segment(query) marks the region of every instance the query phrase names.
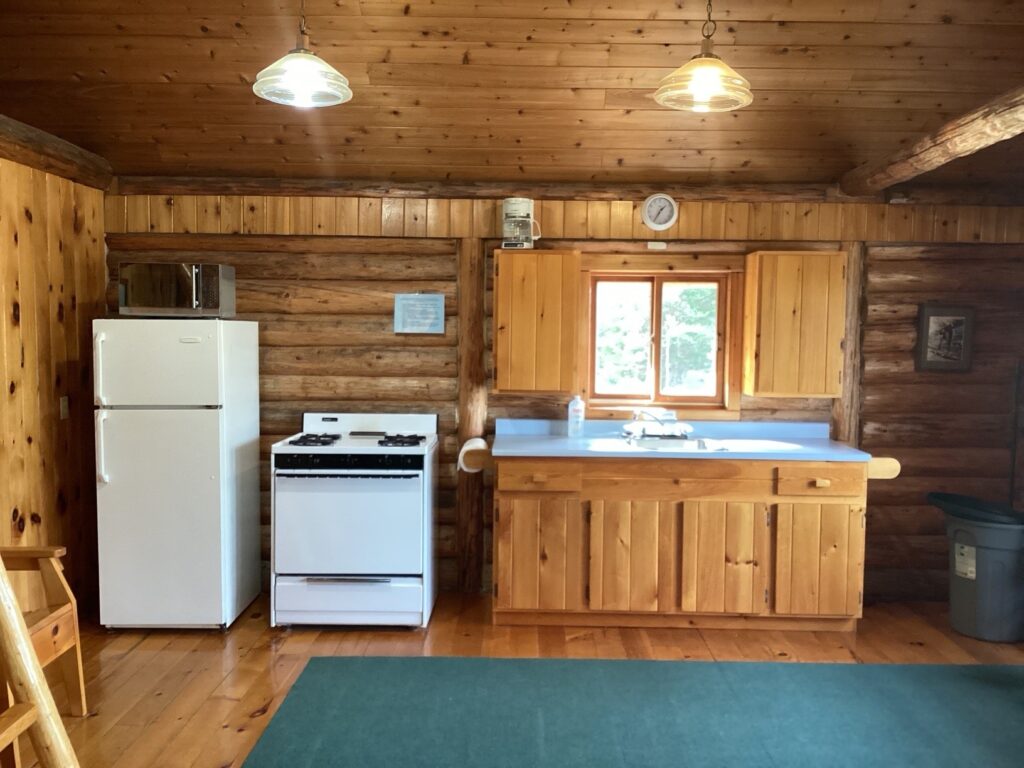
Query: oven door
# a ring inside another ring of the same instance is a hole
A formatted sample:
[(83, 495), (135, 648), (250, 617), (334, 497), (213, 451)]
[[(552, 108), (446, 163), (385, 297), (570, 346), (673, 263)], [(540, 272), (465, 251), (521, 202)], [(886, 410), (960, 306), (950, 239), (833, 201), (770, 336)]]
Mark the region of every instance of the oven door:
[(274, 521), (274, 571), (279, 574), (298, 575), (419, 575), (423, 573), (423, 479), (421, 473), (367, 473), (329, 474), (278, 472), (275, 476)]

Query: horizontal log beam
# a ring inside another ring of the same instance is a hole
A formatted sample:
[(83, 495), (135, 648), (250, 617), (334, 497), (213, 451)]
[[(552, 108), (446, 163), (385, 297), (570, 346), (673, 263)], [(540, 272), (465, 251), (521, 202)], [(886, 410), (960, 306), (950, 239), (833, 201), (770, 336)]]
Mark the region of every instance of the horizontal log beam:
[(840, 189), (848, 195), (870, 195), (934, 170), (956, 159), (973, 154), (985, 148), (1014, 137), (1024, 132), (1024, 86), (1013, 89), (980, 107), (947, 123), (937, 130), (911, 145), (881, 160), (864, 164), (845, 174), (840, 181)]
[(112, 169), (109, 163), (103, 158), (55, 136), (0, 114), (0, 157), (95, 188), (106, 190), (112, 181)]
[[(591, 201), (642, 200), (655, 191), (668, 193), (678, 200), (689, 201), (816, 202), (840, 202), (852, 200), (832, 184), (686, 185), (551, 183), (479, 182), (457, 183), (439, 181), (407, 182), (367, 179), (198, 177), (122, 176), (116, 179), (112, 193), (127, 195), (298, 195), (412, 198), (498, 198), (524, 196), (539, 200), (582, 200)], [(879, 195), (868, 195), (858, 201), (881, 202)]]

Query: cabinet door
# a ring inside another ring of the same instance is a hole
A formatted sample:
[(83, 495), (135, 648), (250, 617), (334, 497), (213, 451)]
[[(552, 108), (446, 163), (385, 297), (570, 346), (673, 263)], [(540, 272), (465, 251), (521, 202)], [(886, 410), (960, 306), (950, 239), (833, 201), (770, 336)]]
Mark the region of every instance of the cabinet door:
[(500, 496), (497, 505), (495, 527), (495, 607), (501, 609), (544, 610), (584, 610), (586, 540), (584, 520), (579, 499), (572, 496), (538, 494), (529, 496)]
[(845, 331), (846, 296), (846, 254), (842, 252), (759, 252), (748, 255), (746, 268), (744, 350), (744, 393), (762, 396), (838, 397), (841, 393), (843, 353), (842, 344)]
[(865, 530), (864, 507), (845, 504), (815, 503), (777, 504), (775, 613), (789, 615), (861, 616), (862, 604)]
[(499, 391), (537, 391), (570, 393), (576, 389), (577, 357), (577, 338), (580, 274), (580, 254), (576, 251), (507, 251), (497, 250), (494, 259), (494, 324), (495, 388)]
[(654, 500), (593, 500), (586, 503), (589, 507), (589, 606), (592, 610), (645, 612), (678, 610), (678, 599), (676, 594), (680, 503)]
[(684, 503), (682, 529), (681, 610), (702, 613), (759, 614), (767, 611), (768, 575), (770, 571), (770, 517), (767, 505), (762, 503), (713, 501), (696, 501)]

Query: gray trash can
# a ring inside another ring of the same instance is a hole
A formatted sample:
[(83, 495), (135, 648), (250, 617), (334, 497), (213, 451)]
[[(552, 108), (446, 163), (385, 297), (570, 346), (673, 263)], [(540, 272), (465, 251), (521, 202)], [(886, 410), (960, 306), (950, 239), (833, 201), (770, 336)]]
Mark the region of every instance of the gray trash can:
[(954, 630), (965, 635), (992, 642), (1018, 642), (1024, 640), (1024, 515), (1007, 507), (960, 495), (935, 493), (928, 495), (928, 501), (946, 512), (946, 524), (950, 547), (950, 621)]

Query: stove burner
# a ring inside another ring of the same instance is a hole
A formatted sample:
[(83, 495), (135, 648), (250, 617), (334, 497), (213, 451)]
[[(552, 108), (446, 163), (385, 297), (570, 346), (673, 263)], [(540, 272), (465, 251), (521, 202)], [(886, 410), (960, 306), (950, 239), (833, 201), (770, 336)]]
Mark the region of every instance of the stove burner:
[(378, 445), (384, 447), (411, 447), (418, 446), (426, 440), (425, 436), (419, 435), (397, 435), (388, 435), (378, 441)]
[(289, 441), (289, 445), (304, 446), (313, 446), (320, 447), (333, 445), (340, 438), (340, 434), (331, 434), (325, 433), (319, 434), (309, 433), (305, 433), (296, 438)]

